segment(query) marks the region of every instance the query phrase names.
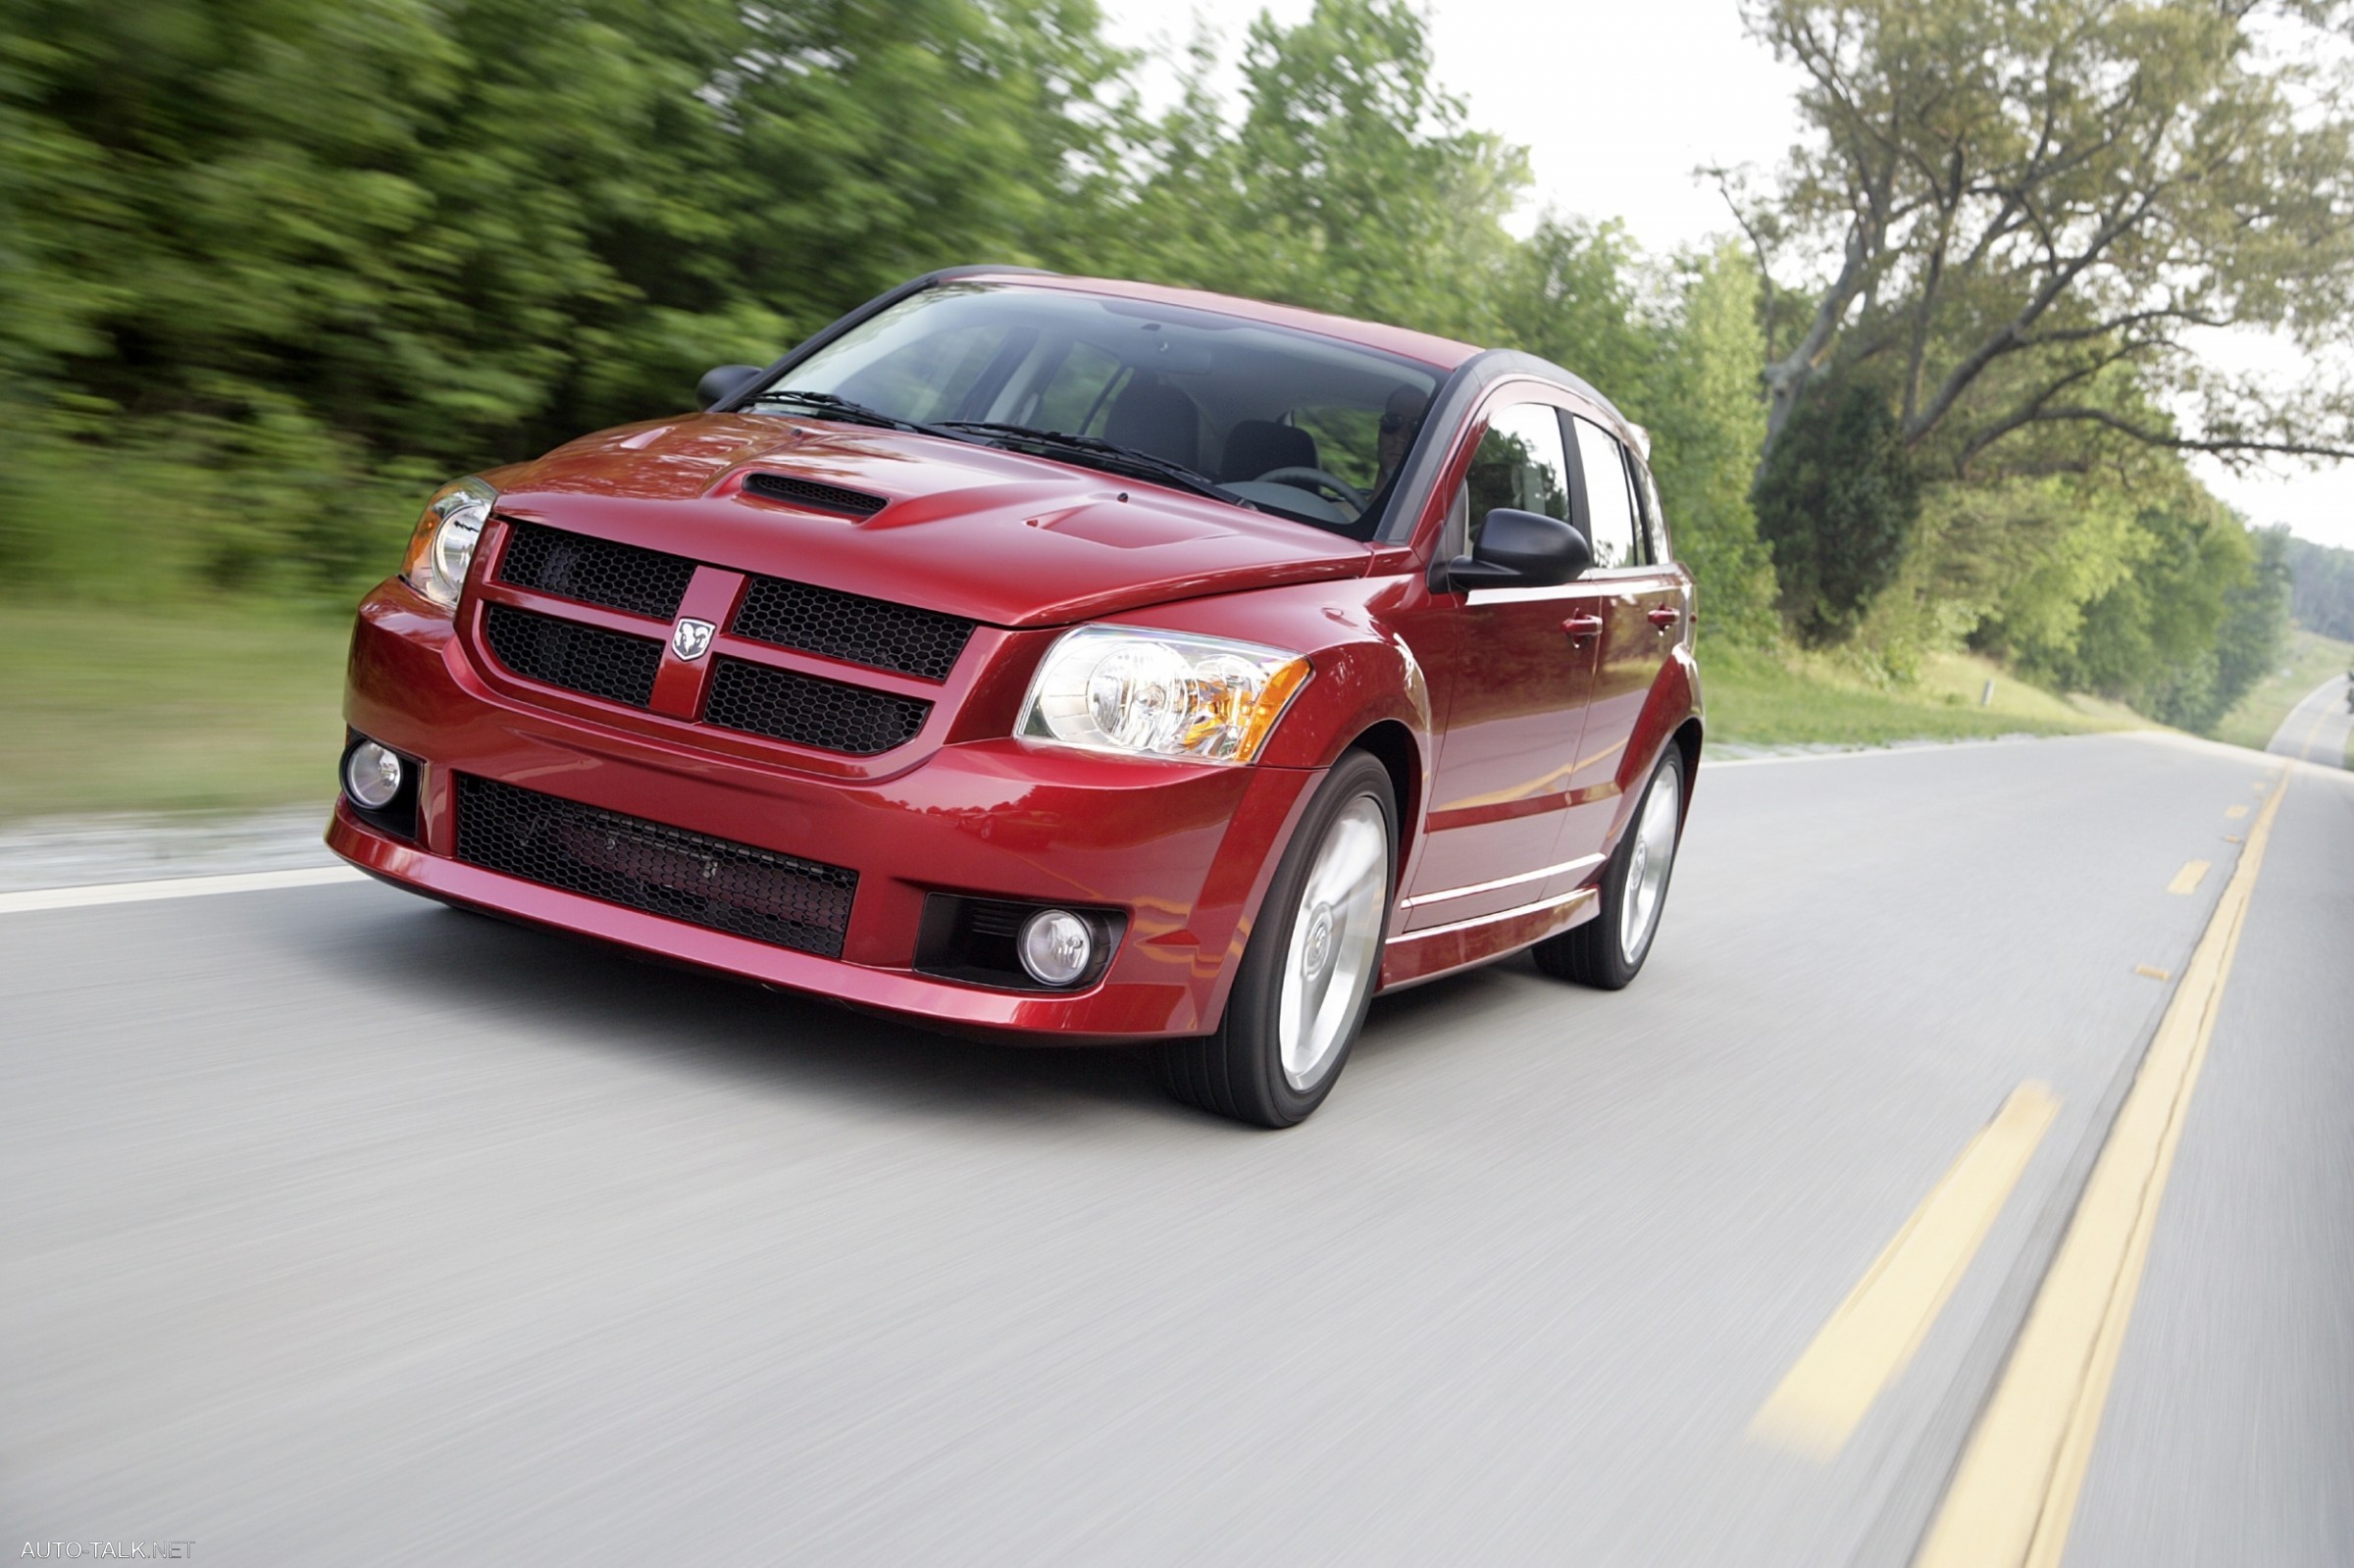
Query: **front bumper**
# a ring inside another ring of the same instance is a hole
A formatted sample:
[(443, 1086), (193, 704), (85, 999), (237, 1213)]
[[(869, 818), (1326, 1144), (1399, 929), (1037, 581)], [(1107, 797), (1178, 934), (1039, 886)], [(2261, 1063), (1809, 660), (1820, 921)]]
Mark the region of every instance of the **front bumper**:
[[(1175, 764), (1097, 755), (1004, 738), (971, 740), (914, 752), (906, 768), (863, 779), (821, 778), (796, 768), (786, 747), (768, 764), (656, 733), (541, 709), (491, 689), (442, 615), (391, 582), (362, 604), (351, 651), (345, 716), (355, 730), (425, 762), (417, 842), (374, 829), (340, 802), (327, 835), (330, 848), (370, 874), (420, 892), (756, 980), (944, 1025), (1077, 1041), (1190, 1036), (1213, 1029), (1273, 862), (1319, 775), (1309, 770)], [(851, 869), (859, 875), (839, 958), (822, 957), (507, 875), (457, 859), (455, 776), (461, 773), (706, 835)], [(1127, 913), (1125, 936), (1099, 980), (1072, 992), (1019, 990), (935, 978), (913, 968), (924, 900), (931, 893), (1114, 907)]]

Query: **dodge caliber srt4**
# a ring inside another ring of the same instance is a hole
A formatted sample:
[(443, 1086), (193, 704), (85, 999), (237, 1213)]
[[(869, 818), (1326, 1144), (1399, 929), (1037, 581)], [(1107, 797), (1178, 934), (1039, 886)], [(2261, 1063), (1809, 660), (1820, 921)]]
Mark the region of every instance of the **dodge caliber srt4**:
[(446, 486), (428, 501), (402, 568), (360, 606), (349, 668), (348, 735), (330, 845), (364, 871), (418, 893), (917, 1020), (1042, 1042), (1141, 1042), (1178, 1097), (1253, 1124), (1297, 1124), (1330, 1092), (1375, 995), (1530, 947), (1546, 973), (1613, 989), (1635, 978), (1656, 937), (1701, 748), (1689, 574), (1674, 561), (1639, 434), (1592, 385), (1547, 362), (1401, 329), (1202, 293), (1004, 269), (960, 269), (919, 278), (851, 313), (769, 368), (727, 366), (704, 378), (701, 414), (629, 426)]

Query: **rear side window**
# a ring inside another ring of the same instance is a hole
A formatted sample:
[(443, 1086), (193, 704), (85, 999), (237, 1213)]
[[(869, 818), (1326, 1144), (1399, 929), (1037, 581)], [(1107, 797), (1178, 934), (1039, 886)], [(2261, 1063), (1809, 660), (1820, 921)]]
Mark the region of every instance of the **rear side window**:
[(1597, 569), (1641, 565), (1645, 559), (1635, 498), (1619, 443), (1606, 430), (1584, 418), (1572, 416), (1568, 422), (1575, 433), (1587, 503), (1589, 530)]
[(1545, 404), (1521, 404), (1498, 410), (1473, 456), (1467, 477), (1469, 540), (1476, 547), (1489, 511), (1500, 507), (1533, 512), (1564, 521), (1569, 520), (1569, 493), (1566, 459), (1556, 410)]
[(1649, 563), (1663, 566), (1671, 560), (1663, 509), (1655, 481), (1646, 464), (1638, 460), (1629, 465), (1637, 477), (1637, 490), (1642, 510)]

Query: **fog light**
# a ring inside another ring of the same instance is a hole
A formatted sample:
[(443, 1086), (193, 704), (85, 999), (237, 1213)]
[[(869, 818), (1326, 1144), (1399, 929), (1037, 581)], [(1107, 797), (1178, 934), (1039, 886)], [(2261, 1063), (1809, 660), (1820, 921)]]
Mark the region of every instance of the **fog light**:
[(384, 807), (398, 794), (403, 782), (403, 764), (395, 753), (373, 741), (363, 741), (352, 749), (344, 767), (344, 785), (351, 799), (360, 806), (373, 810)]
[(1017, 951), (1024, 969), (1043, 986), (1067, 986), (1085, 973), (1093, 957), (1094, 935), (1087, 922), (1066, 910), (1047, 909), (1031, 915), (1021, 928)]

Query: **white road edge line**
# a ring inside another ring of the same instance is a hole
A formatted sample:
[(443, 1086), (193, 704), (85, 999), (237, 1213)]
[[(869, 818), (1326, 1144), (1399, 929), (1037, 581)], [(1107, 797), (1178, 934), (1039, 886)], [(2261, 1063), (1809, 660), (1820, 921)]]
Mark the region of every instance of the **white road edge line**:
[(70, 886), (0, 893), (0, 915), (321, 885), (364, 880), (364, 874), (346, 865), (267, 872)]

